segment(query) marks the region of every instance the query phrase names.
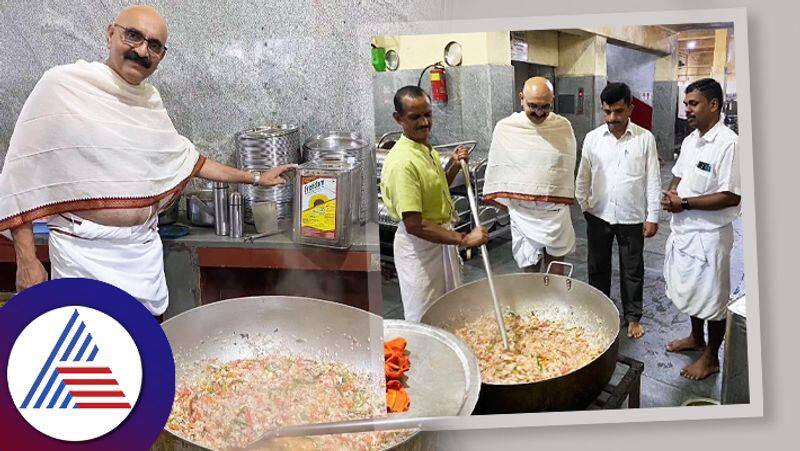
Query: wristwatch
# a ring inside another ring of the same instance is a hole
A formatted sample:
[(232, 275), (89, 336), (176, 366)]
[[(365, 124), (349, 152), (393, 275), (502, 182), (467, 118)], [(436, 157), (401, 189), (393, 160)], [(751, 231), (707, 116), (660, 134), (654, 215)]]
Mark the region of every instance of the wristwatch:
[(251, 171), (251, 172), (254, 176), (253, 182), (251, 184), (254, 186), (259, 186), (261, 178), (261, 172)]
[(688, 198), (682, 198), (681, 202), (681, 206), (683, 210), (690, 210), (691, 208), (688, 201)]

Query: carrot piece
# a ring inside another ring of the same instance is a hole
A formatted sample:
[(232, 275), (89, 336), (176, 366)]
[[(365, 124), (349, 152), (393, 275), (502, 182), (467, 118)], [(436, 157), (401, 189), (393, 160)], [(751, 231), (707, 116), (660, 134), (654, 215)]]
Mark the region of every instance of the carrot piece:
[(387, 408), (389, 412), (403, 412), (408, 410), (410, 403), (410, 401), (407, 393), (398, 380), (392, 380), (387, 383)]
[(408, 358), (402, 356), (394, 355), (385, 360), (385, 374), (388, 379), (398, 379), (402, 378), (403, 374), (410, 369), (410, 364)]
[(384, 362), (385, 376), (387, 380), (386, 385), (386, 391), (387, 411), (391, 413), (402, 412), (407, 411), (410, 405), (410, 399), (400, 380), (405, 372), (410, 369), (410, 361), (408, 357), (404, 355), (407, 344), (406, 340), (400, 336), (394, 339), (384, 343)]
[(395, 400), (394, 407), (396, 412), (403, 412), (407, 411), (410, 405), (410, 400), (408, 395), (405, 389), (402, 388), (397, 391), (397, 396)]
[(384, 343), (384, 347), (387, 347), (393, 350), (400, 351), (401, 353), (405, 350), (407, 343), (405, 339), (401, 337), (398, 337), (394, 339)]

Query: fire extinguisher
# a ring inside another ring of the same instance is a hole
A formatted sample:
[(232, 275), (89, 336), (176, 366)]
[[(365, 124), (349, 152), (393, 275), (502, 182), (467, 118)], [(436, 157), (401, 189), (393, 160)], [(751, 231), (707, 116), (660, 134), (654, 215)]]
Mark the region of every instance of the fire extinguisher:
[(439, 103), (447, 103), (446, 72), (444, 66), (440, 62), (427, 66), (420, 75), (418, 86), (421, 85), (422, 78), (427, 70), (430, 69), (431, 96), (433, 101)]

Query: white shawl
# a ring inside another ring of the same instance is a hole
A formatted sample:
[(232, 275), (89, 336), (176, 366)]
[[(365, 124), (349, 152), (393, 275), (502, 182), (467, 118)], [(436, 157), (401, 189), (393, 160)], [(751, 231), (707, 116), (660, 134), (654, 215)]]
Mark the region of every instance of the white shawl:
[(135, 86), (128, 83), (105, 64), (98, 62), (89, 63), (81, 60), (73, 64), (55, 67), (44, 74), (25, 103), (15, 126), (0, 178), (0, 231), (43, 217), (64, 212), (103, 208), (132, 208), (148, 206), (169, 196), (176, 197), (205, 161), (188, 139), (178, 134), (164, 107), (158, 91), (148, 82)]
[(551, 112), (544, 122), (538, 125), (532, 123), (524, 112), (517, 112), (498, 122), (494, 130), (490, 147), (483, 191), (484, 200), (496, 202), (504, 206), (508, 206), (508, 199), (551, 202), (567, 204), (574, 204), (574, 173), (576, 158), (576, 141), (572, 127), (567, 119)]

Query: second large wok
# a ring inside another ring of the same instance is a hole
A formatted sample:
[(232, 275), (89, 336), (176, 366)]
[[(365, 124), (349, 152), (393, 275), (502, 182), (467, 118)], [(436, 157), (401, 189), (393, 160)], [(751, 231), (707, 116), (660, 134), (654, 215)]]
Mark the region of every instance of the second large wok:
[[(587, 407), (599, 394), (612, 376), (616, 363), (618, 348), (619, 312), (611, 300), (598, 290), (586, 283), (566, 276), (540, 273), (517, 273), (493, 277), (502, 310), (524, 314), (533, 310), (544, 319), (563, 320), (572, 324), (581, 326), (588, 331), (597, 331), (601, 337), (604, 352), (588, 364), (562, 376), (531, 383), (483, 383), (475, 413), (510, 413), (575, 410)], [(462, 286), (440, 297), (424, 313), (421, 321), (452, 332), (484, 315), (492, 315), (492, 302), (487, 280), (483, 279)]]

